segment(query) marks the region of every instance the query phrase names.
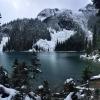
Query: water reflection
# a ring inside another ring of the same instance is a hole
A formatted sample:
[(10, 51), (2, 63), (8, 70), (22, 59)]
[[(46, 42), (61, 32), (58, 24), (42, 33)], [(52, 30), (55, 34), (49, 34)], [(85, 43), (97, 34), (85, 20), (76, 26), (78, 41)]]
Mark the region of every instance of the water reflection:
[[(56, 86), (56, 85), (58, 86), (62, 84), (64, 83), (62, 82), (64, 82), (66, 78), (72, 77), (76, 79), (81, 78), (82, 70), (83, 70), (86, 65), (87, 67), (87, 62), (86, 62), (81, 59), (80, 58), (80, 54), (78, 53), (73, 53), (59, 52), (57, 53), (39, 53), (37, 54), (39, 59), (40, 59), (41, 69), (43, 73), (41, 75), (36, 81), (35, 85), (40, 85), (42, 81), (47, 79), (49, 81), (51, 85)], [(31, 53), (25, 52), (14, 52), (10, 53), (0, 53), (0, 65), (3, 65), (10, 73), (12, 69), (11, 67), (13, 63), (13, 62), (16, 58), (20, 61), (24, 61), (29, 64), (31, 63), (31, 59), (35, 56)], [(99, 68), (100, 70), (99, 64), (92, 64), (94, 72), (98, 74), (100, 73), (100, 72)]]

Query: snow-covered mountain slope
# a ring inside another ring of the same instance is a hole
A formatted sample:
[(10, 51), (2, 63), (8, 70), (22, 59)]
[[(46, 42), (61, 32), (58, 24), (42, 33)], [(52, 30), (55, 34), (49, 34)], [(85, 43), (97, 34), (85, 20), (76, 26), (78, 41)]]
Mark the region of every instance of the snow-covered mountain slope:
[(86, 38), (90, 41), (92, 41), (93, 35), (92, 31), (90, 29), (89, 31), (88, 25), (88, 21), (91, 16), (95, 16), (95, 15), (97, 11), (93, 5), (92, 4), (88, 4), (85, 8), (79, 9), (79, 11), (78, 12), (74, 12), (71, 10), (65, 9), (61, 10), (57, 9), (45, 9), (38, 14), (37, 18), (42, 21), (46, 23), (48, 27), (51, 37), (51, 41), (49, 41), (41, 39), (38, 41), (37, 41), (36, 45), (43, 49), (44, 50), (48, 50), (53, 51), (55, 48), (57, 41), (61, 43), (62, 42), (66, 41), (68, 39), (77, 32), (80, 31), (80, 34), (82, 32), (79, 30), (83, 30), (81, 31), (84, 32)]
[(41, 39), (34, 45), (38, 45), (41, 49), (42, 47), (42, 50), (47, 51), (54, 51), (55, 49), (55, 45), (56, 47), (57, 42), (60, 43), (62, 43), (73, 35), (75, 34), (75, 32), (70, 30), (66, 30), (64, 29), (61, 31), (56, 32), (54, 29), (49, 28), (49, 31), (51, 35), (51, 41), (49, 41), (45, 39), (46, 40)]
[(0, 45), (0, 52), (4, 51), (3, 50), (4, 45), (5, 46), (8, 41), (9, 38), (7, 37), (2, 37), (2, 39)]

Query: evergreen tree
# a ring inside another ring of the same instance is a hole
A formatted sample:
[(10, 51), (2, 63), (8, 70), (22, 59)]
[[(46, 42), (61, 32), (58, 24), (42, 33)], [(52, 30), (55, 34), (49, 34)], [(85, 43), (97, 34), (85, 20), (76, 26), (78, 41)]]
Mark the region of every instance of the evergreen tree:
[(83, 82), (88, 82), (86, 81), (90, 80), (90, 78), (92, 74), (92, 70), (90, 66), (88, 66), (83, 70), (82, 75)]
[(86, 50), (87, 56), (91, 54), (93, 50), (92, 42), (90, 41), (89, 40), (86, 48)]
[(84, 50), (84, 34), (82, 33), (76, 33), (76, 34), (72, 36), (67, 40), (62, 43), (58, 43), (58, 40), (55, 48), (56, 51), (80, 51)]
[(5, 86), (9, 87), (9, 79), (7, 71), (1, 66), (0, 67), (0, 84), (4, 85)]
[(12, 87), (19, 91), (19, 94), (16, 95), (14, 99), (15, 100), (24, 100), (22, 99), (26, 96), (24, 95), (28, 93), (30, 89), (29, 82), (29, 74), (28, 76), (29, 72), (28, 67), (25, 62), (19, 63), (17, 59), (15, 59), (14, 63), (12, 67), (13, 67), (13, 71), (11, 79)]
[(28, 67), (25, 62), (21, 63), (19, 63), (17, 59), (14, 61), (13, 70), (12, 76), (11, 80), (12, 78), (12, 83), (13, 87), (19, 89), (19, 90), (24, 86), (26, 86), (27, 88), (28, 84)]
[(97, 34), (96, 24), (93, 29), (93, 48), (95, 51), (97, 44), (96, 45), (97, 40), (96, 42)]
[(15, 96), (14, 100), (24, 100), (22, 99), (26, 96), (24, 95), (27, 94), (32, 90), (33, 90), (34, 80), (36, 76), (37, 73), (40, 72), (39, 67), (40, 64), (37, 62), (39, 61), (36, 54), (34, 52), (33, 54), (34, 58), (32, 60), (31, 66), (26, 65), (26, 63), (25, 62), (21, 63), (19, 63), (19, 62), (16, 58), (14, 62), (14, 63), (12, 67), (13, 67), (13, 71), (11, 79), (12, 81), (12, 87), (16, 89), (17, 90), (21, 91), (20, 92), (19, 94)]
[[(46, 24), (38, 20), (34, 19), (18, 19), (13, 21), (12, 21), (4, 25), (2, 25), (3, 28), (2, 29), (3, 33), (7, 34), (10, 38), (7, 44), (5, 45), (4, 50), (4, 51), (8, 51), (13, 50), (17, 51), (30, 50), (28, 49), (32, 48), (33, 42), (34, 44), (40, 39), (45, 39), (49, 40), (51, 39), (48, 29), (47, 31), (47, 27)], [(9, 28), (9, 26), (11, 27), (13, 28)]]
[(31, 64), (28, 69), (29, 69), (29, 77), (30, 81), (29, 79), (30, 87), (32, 87), (34, 83), (34, 81), (39, 73), (41, 73), (40, 67), (39, 60), (37, 56), (37, 53), (34, 52), (33, 55), (33, 57), (31, 61)]
[(99, 9), (98, 15), (100, 15), (100, 0), (93, 0), (93, 2), (96, 8)]
[[(0, 20), (2, 18), (0, 13)], [(1, 31), (1, 26), (0, 27), (0, 33)], [(1, 25), (1, 21), (0, 24)]]

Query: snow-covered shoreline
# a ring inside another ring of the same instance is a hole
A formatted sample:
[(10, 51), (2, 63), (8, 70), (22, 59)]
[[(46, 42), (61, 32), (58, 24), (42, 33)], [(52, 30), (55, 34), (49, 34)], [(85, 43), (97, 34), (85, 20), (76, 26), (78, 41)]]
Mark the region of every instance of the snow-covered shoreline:
[(91, 55), (83, 54), (85, 55), (80, 55), (80, 59), (81, 58), (85, 60), (91, 60), (95, 62), (100, 62), (100, 55), (99, 54)]
[[(40, 52), (39, 53), (43, 52), (46, 53), (44, 52), (51, 53), (84, 53), (84, 51), (34, 51), (36, 52)], [(27, 50), (29, 51), (19, 51), (22, 52), (35, 52), (31, 50)]]

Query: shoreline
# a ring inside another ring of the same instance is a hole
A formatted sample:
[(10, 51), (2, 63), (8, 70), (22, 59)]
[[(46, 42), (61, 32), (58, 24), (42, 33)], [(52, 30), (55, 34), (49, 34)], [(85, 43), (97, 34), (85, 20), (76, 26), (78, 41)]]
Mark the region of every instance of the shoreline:
[(91, 55), (86, 56), (88, 55), (86, 54), (82, 54), (84, 55), (80, 55), (80, 58), (84, 60), (90, 60), (94, 62), (100, 62), (100, 55), (99, 54)]
[[(86, 53), (83, 51), (35, 51), (37, 53)], [(24, 52), (29, 53), (27, 52), (32, 53), (34, 53), (34, 51), (4, 51), (6, 52), (0, 52), (1, 53), (7, 53), (20, 52)]]

